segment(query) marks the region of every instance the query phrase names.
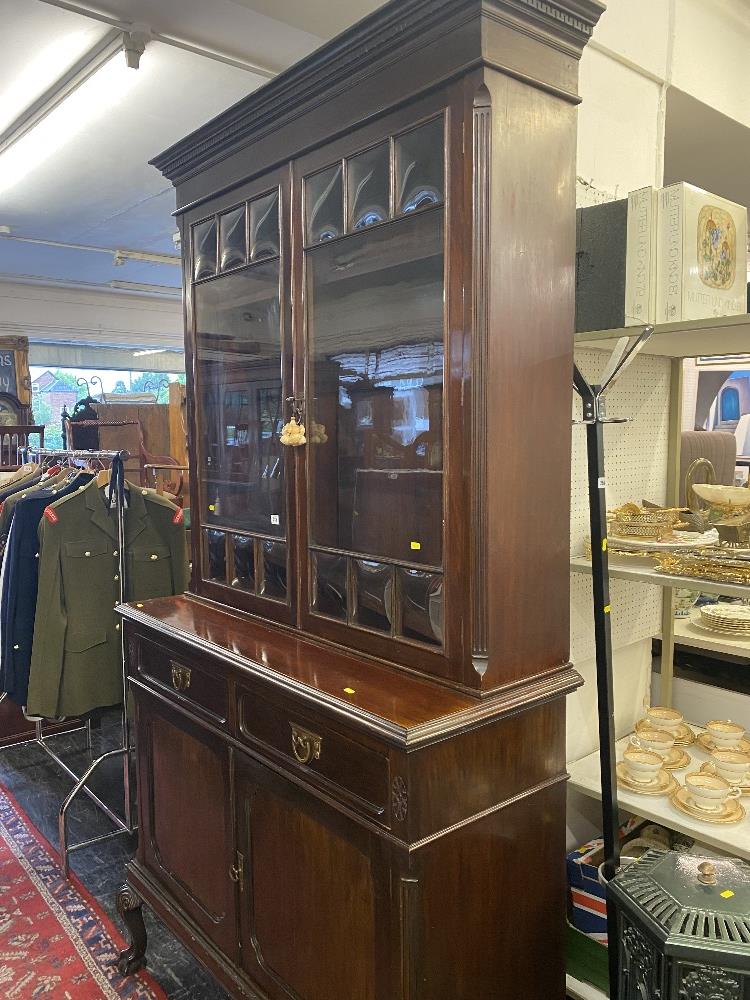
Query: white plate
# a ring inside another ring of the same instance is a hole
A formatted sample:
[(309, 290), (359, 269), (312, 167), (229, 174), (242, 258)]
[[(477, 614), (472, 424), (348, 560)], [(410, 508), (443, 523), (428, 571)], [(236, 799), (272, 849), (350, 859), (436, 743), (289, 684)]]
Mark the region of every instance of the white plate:
[(740, 487), (697, 483), (693, 485), (693, 489), (698, 496), (710, 503), (729, 505), (739, 508), (750, 507), (750, 490), (746, 487)]
[(674, 531), (674, 538), (667, 541), (659, 541), (655, 539), (637, 539), (621, 536), (611, 533), (609, 536), (619, 549), (626, 549), (630, 551), (646, 550), (655, 551), (674, 551), (709, 546), (718, 544), (719, 538), (717, 529), (712, 529), (701, 534), (692, 532)]

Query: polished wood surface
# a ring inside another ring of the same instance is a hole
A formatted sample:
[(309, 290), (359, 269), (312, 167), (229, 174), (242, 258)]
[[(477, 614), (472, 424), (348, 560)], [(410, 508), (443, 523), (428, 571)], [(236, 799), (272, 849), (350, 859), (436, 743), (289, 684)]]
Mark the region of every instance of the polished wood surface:
[[(568, 662), (568, 526), (573, 308), (575, 139), (578, 59), (603, 8), (597, 0), (400, 0), (390, 3), (153, 161), (175, 184), (185, 258), (186, 349), (194, 544), (192, 594), (123, 608), (129, 675), (136, 705), (141, 838), (122, 903), (133, 942), (121, 961), (136, 968), (145, 946), (139, 899), (143, 898), (220, 979), (231, 997), (270, 1000), (564, 1000), (565, 697), (581, 680)], [(317, 445), (284, 450), (288, 590), (279, 600), (205, 575), (201, 526), (220, 521), (195, 479), (207, 451), (196, 350), (196, 289), (227, 280), (218, 273), (193, 282), (193, 232), (209, 233), (220, 215), (272, 189), (279, 192), (282, 391), (325, 423)], [(318, 210), (360, 154), (387, 149), (390, 172), (371, 235), (344, 231), (352, 200), (336, 193), (334, 219), (319, 219), (320, 247), (308, 247), (308, 194)], [(400, 219), (398, 143), (424, 126), (445, 137), (440, 185), (431, 184), (432, 204)], [(354, 612), (367, 579), (356, 577), (356, 560), (375, 562), (361, 619)], [(403, 365), (414, 345), (434, 345), (439, 363)], [(376, 502), (384, 470), (395, 477), (379, 523)], [(424, 393), (398, 416), (395, 386), (406, 401), (412, 382)], [(431, 249), (412, 236), (421, 225), (433, 227)], [(393, 318), (413, 288), (416, 313)], [(420, 549), (419, 502), (430, 516)], [(434, 304), (443, 269), (442, 316)], [(311, 278), (310, 255), (325, 263)]]
[(518, 706), (541, 696), (552, 697), (568, 693), (581, 683), (578, 674), (567, 667), (501, 693), (479, 704), (475, 698), (375, 661), (314, 642), (291, 631), (283, 631), (246, 616), (230, 613), (216, 605), (188, 596), (158, 599), (124, 607), (123, 615), (135, 623), (144, 625), (163, 635), (188, 641), (192, 656), (198, 648), (236, 664), (245, 671), (265, 674), (277, 684), (319, 701), (325, 699), (338, 710), (382, 726), (385, 733), (410, 743), (484, 717), (516, 710)]

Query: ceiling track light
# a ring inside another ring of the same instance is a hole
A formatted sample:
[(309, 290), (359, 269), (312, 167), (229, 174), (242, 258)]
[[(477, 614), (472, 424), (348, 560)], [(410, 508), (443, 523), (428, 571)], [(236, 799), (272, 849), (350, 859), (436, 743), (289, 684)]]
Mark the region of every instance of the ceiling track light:
[(145, 26), (133, 25), (131, 31), (112, 30), (95, 46), (90, 50), (36, 100), (6, 129), (0, 135), (0, 156), (37, 126), (118, 53), (124, 52), (127, 66), (137, 69), (150, 34)]

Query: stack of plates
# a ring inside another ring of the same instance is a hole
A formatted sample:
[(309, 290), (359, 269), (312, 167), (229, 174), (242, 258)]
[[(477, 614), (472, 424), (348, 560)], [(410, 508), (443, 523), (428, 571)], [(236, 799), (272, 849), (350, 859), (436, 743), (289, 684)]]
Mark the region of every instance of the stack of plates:
[(723, 603), (701, 607), (701, 625), (715, 632), (733, 635), (750, 637), (750, 607), (743, 605), (735, 605)]

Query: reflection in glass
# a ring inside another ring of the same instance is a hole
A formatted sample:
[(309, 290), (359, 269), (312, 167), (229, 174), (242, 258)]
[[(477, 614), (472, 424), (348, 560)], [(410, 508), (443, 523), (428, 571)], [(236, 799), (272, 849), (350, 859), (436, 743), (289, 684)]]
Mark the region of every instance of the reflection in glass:
[(263, 540), (261, 544), (263, 571), (260, 593), (264, 596), (280, 600), (286, 600), (287, 594), (287, 549), (285, 543), (268, 540)]
[(216, 274), (217, 256), (217, 229), (215, 217), (195, 226), (193, 230), (193, 259), (194, 279), (198, 280)]
[(401, 136), (395, 140), (396, 162), (396, 214), (408, 214), (444, 201), (444, 124), (441, 118)]
[(314, 610), (319, 614), (347, 621), (347, 579), (348, 561), (346, 557), (323, 553), (315, 553), (313, 565), (314, 581)]
[(219, 270), (225, 270), (242, 265), (246, 263), (245, 210), (244, 206), (219, 216)]
[(206, 579), (226, 584), (226, 536), (224, 532), (216, 530), (206, 530), (205, 534), (205, 567)]
[(250, 256), (253, 261), (279, 256), (279, 234), (278, 191), (256, 200), (250, 204)]
[(440, 646), (443, 640), (443, 579), (441, 574), (434, 574), (418, 570), (401, 568), (399, 572), (400, 576), (400, 594), (401, 634), (405, 637)]
[(353, 619), (358, 625), (390, 634), (393, 617), (392, 607), (394, 566), (367, 560), (353, 560), (355, 591), (355, 605)]
[(279, 296), (279, 265), (270, 261), (195, 287), (196, 349), (201, 420), (200, 467), (202, 523), (284, 537), (286, 518), (284, 498), (284, 450), (279, 441), (284, 415), (281, 369), (281, 342)]
[(231, 585), (238, 589), (255, 592), (255, 573), (254, 542), (253, 538), (239, 535), (231, 535), (230, 540), (232, 552), (234, 571)]
[(390, 152), (388, 142), (352, 158), (348, 161), (347, 172), (348, 200), (349, 210), (348, 231), (356, 231), (386, 221), (389, 217), (389, 174)]
[(370, 230), (348, 240), (309, 250), (306, 254), (309, 363), (308, 419), (325, 427), (325, 440), (307, 450), (312, 542), (317, 545), (434, 566), (442, 565), (443, 375), (443, 221), (441, 211), (407, 218), (392, 226)]
[(306, 179), (305, 184), (305, 201), (307, 221), (307, 245), (318, 244), (335, 238), (343, 233), (343, 191), (342, 168), (339, 164)]

